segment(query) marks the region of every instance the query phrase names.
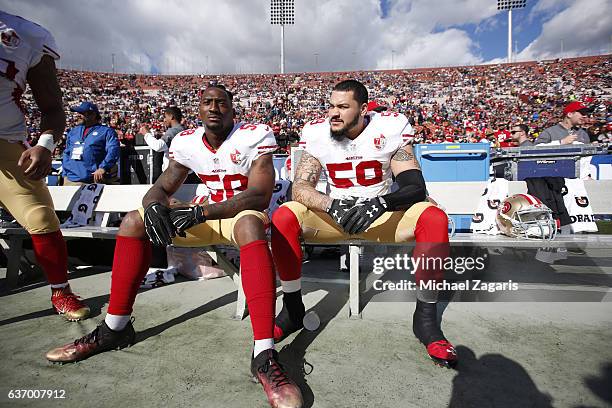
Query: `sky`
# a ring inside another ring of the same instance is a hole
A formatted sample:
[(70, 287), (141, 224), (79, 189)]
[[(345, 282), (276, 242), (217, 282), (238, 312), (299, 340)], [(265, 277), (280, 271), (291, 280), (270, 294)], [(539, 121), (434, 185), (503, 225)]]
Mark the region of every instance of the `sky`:
[[(60, 68), (111, 71), (114, 66), (116, 72), (161, 73), (280, 73), (281, 26), (270, 25), (270, 0), (0, 0), (0, 10), (19, 15), (42, 25), (53, 34), (62, 57), (58, 64)], [(508, 12), (496, 10), (497, 0), (295, 0), (295, 24), (284, 26), (286, 72), (343, 71), (465, 65), (506, 62), (507, 56)], [(537, 60), (612, 53), (612, 0), (527, 0), (527, 8), (513, 11), (513, 48), (515, 61)]]

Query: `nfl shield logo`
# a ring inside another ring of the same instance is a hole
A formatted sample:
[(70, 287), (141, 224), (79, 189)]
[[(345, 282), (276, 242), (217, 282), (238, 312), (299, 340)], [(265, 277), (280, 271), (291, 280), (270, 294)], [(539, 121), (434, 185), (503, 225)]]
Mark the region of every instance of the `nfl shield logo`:
[(382, 134), (380, 134), (380, 136), (374, 138), (374, 147), (378, 150), (380, 150), (384, 148), (386, 143), (386, 139), (384, 135)]
[(230, 157), (231, 161), (235, 164), (239, 164), (241, 160), (241, 154), (236, 148), (235, 151), (232, 153), (230, 153)]

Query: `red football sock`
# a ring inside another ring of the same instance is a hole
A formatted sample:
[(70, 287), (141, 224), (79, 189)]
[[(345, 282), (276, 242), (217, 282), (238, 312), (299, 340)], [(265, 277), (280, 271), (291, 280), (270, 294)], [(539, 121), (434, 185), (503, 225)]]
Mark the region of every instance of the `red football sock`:
[(281, 280), (286, 281), (291, 281), (301, 278), (302, 259), (303, 255), (299, 239), (302, 231), (298, 221), (294, 213), (288, 207), (281, 207), (275, 211), (272, 220), (272, 231), (271, 235), (272, 251), (275, 265)]
[(434, 280), (439, 281), (443, 279), (443, 269), (439, 266), (444, 264), (444, 259), (449, 256), (448, 218), (445, 212), (438, 207), (432, 206), (426, 209), (418, 218), (415, 229), (415, 237), (416, 245), (413, 254), (413, 258), (421, 257), (423, 261), (429, 263), (428, 267), (424, 267), (421, 263), (416, 271), (416, 282)]
[(60, 230), (54, 232), (43, 234), (35, 234), (31, 235), (35, 256), (37, 261), (43, 270), (50, 284), (60, 284), (68, 282), (67, 269), (67, 250), (66, 243)]
[(273, 338), (275, 311), (275, 280), (272, 257), (266, 240), (257, 240), (240, 247), (241, 280), (245, 294), (248, 307), (255, 340), (269, 339)]
[(145, 275), (150, 265), (152, 246), (148, 238), (143, 239), (117, 235), (112, 271), (111, 282), (111, 292), (108, 310), (108, 313), (115, 315), (127, 315), (131, 314), (137, 292)]

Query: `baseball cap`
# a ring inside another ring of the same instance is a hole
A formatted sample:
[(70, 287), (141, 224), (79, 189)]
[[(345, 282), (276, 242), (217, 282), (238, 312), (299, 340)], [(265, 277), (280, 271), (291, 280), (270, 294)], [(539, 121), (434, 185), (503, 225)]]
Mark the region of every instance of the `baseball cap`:
[(93, 103), (88, 101), (83, 101), (80, 105), (71, 107), (70, 111), (81, 113), (86, 113), (84, 112), (92, 111), (98, 114), (99, 114), (99, 111), (97, 105)]
[(387, 107), (381, 104), (377, 101), (375, 100), (371, 100), (373, 101), (368, 102), (367, 109), (369, 111), (376, 111), (378, 112), (387, 110)]
[(589, 113), (590, 109), (581, 102), (577, 101), (572, 101), (574, 102), (571, 102), (564, 108), (563, 113), (565, 115), (569, 113), (575, 112), (578, 111), (583, 114)]

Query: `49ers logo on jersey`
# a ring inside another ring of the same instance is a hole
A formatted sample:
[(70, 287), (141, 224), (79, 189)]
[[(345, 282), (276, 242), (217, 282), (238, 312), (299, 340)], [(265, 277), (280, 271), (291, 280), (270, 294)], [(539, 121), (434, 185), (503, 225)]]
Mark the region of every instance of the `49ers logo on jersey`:
[(230, 153), (230, 159), (234, 164), (238, 164), (241, 162), (242, 158), (242, 156), (240, 152), (236, 149), (235, 149), (233, 153)]
[(384, 135), (382, 134), (380, 134), (380, 136), (374, 138), (374, 147), (378, 150), (380, 150), (384, 148), (386, 144), (386, 139)]

